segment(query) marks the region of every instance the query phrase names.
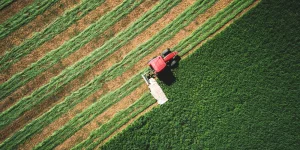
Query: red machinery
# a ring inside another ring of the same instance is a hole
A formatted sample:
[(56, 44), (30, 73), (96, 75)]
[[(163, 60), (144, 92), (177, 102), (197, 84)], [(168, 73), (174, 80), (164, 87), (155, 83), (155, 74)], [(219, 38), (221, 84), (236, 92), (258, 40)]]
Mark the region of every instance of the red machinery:
[(164, 70), (175, 67), (179, 60), (175, 58), (180, 58), (178, 57), (177, 57), (178, 53), (177, 51), (171, 52), (170, 49), (166, 49), (168, 50), (163, 51), (161, 55), (162, 56), (159, 56), (155, 57), (148, 62), (148, 64), (152, 71), (148, 70), (147, 73), (143, 74), (142, 77), (144, 79), (150, 90), (150, 92), (154, 98), (158, 101), (158, 104), (164, 104), (168, 99), (162, 89), (156, 81), (154, 77), (155, 75), (158, 76), (163, 74)]
[(168, 66), (168, 67), (172, 67), (176, 65), (177, 63), (176, 59), (174, 58), (177, 57), (178, 53), (177, 51), (171, 52), (170, 49), (166, 49), (168, 50), (163, 51), (161, 55), (162, 56), (158, 56), (150, 60), (148, 64), (152, 70), (153, 70), (155, 74), (157, 74), (161, 72)]

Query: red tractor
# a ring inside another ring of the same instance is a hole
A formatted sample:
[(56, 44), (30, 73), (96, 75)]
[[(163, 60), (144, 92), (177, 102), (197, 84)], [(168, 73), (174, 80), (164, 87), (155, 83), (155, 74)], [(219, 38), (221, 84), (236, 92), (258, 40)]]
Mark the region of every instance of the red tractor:
[(152, 70), (153, 70), (156, 75), (164, 71), (166, 67), (173, 67), (177, 64), (177, 60), (175, 58), (177, 57), (178, 53), (177, 51), (171, 52), (169, 48), (162, 52), (161, 56), (159, 56), (155, 57), (148, 62), (148, 64)]

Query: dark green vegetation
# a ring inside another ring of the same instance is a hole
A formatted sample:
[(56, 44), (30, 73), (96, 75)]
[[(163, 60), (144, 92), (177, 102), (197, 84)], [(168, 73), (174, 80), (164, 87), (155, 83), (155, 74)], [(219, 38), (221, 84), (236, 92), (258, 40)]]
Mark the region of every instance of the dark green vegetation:
[(291, 1), (277, 0), (263, 0), (259, 5), (229, 27), (214, 39), (205, 44), (192, 55), (181, 62), (179, 67), (174, 73), (177, 80), (173, 85), (163, 87), (170, 101), (141, 118), (125, 131), (102, 147), (104, 149), (156, 149), (160, 148), (165, 149), (175, 148), (180, 149), (201, 149), (205, 148), (214, 149), (294, 149), (300, 148), (300, 117), (299, 113), (300, 107), (299, 97), (300, 85), (300, 50), (300, 15), (299, 11), (300, 2), (296, 0)]

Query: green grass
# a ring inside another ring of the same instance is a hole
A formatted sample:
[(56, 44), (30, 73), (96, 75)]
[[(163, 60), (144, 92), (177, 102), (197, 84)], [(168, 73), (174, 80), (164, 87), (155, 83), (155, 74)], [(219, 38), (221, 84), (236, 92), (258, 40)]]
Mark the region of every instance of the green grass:
[(128, 122), (133, 118), (137, 116), (140, 113), (156, 102), (151, 96), (151, 94), (147, 92), (133, 104), (129, 107), (119, 112), (108, 122), (102, 125), (97, 129), (92, 132), (88, 138), (80, 143), (71, 149), (94, 149), (102, 142), (107, 138), (113, 133)]
[(46, 0), (48, 1), (40, 0), (35, 0), (31, 5), (27, 6), (20, 11), (18, 13), (11, 17), (1, 24), (0, 25), (0, 39), (2, 39), (9, 35), (9, 34), (13, 32), (22, 26), (28, 23), (34, 19), (39, 15), (45, 12), (46, 10), (47, 9), (52, 6), (57, 2), (60, 0)]
[(74, 23), (82, 18), (91, 11), (102, 4), (103, 4), (104, 0), (82, 0), (78, 5), (71, 9), (65, 12), (63, 15), (59, 17), (44, 29), (40, 32), (35, 33), (32, 38), (26, 40), (18, 46), (13, 47), (11, 50), (7, 51), (6, 52), (4, 56), (1, 56), (0, 63), (0, 71), (4, 71), (9, 68), (10, 68), (10, 66), (18, 61), (25, 56), (46, 42), (52, 39), (57, 35), (65, 30)]
[(6, 7), (15, 1), (13, 0), (2, 0), (0, 3), (0, 10), (4, 9)]
[(67, 57), (73, 53), (78, 50), (93, 39), (99, 35), (103, 33), (110, 27), (127, 15), (132, 11), (140, 4), (145, 0), (132, 1), (134, 0), (130, 0), (124, 2), (113, 10), (109, 12), (103, 16), (101, 18), (79, 34), (56, 49), (49, 52), (45, 56), (22, 71), (14, 75), (7, 81), (0, 85), (0, 90), (5, 92), (0, 92), (0, 100), (2, 100), (10, 94), (15, 91), (20, 87), (24, 85), (30, 81), (37, 76), (53, 66), (61, 61), (62, 59)]
[(259, 5), (214, 38), (206, 43), (192, 55), (180, 63), (179, 67), (174, 73), (177, 79), (175, 83), (169, 87), (164, 85), (164, 90), (170, 100), (159, 108), (154, 110), (137, 121), (124, 132), (104, 145), (101, 149), (222, 149), (299, 149), (300, 122), (299, 117), (300, 104), (299, 100), (300, 60), (299, 46), (300, 25), (298, 9), (300, 4), (297, 0), (287, 2), (282, 0), (263, 0)]

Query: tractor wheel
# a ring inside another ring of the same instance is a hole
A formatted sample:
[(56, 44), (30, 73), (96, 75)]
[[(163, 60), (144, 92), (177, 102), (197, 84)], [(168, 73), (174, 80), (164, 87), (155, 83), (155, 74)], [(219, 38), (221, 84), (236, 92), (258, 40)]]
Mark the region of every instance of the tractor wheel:
[(171, 68), (174, 68), (176, 66), (177, 62), (176, 60), (173, 60), (170, 65)]
[(171, 53), (170, 49), (169, 48), (167, 49), (162, 52), (162, 57), (164, 57)]

